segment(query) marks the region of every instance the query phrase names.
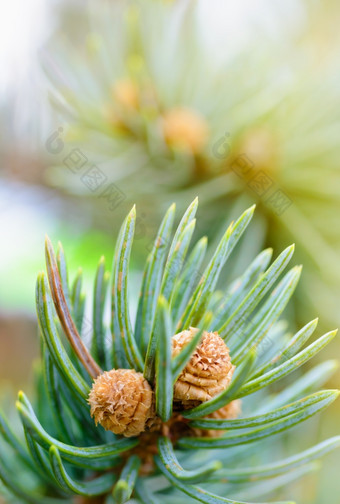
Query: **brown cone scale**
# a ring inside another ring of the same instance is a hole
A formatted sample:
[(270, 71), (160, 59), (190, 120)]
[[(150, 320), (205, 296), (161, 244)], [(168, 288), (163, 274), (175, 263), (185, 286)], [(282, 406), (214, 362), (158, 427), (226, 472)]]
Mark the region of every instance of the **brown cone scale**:
[[(237, 418), (241, 412), (241, 400), (235, 400), (218, 410), (210, 414), (205, 418), (209, 419), (222, 420), (231, 420)], [(217, 438), (223, 435), (225, 432), (224, 430), (202, 429), (196, 428), (192, 428), (194, 435), (198, 437), (204, 437)]]

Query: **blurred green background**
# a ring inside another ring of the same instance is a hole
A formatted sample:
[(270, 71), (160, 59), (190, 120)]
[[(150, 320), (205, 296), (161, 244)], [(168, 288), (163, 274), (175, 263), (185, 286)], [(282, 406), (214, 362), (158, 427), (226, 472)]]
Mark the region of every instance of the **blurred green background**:
[[(45, 232), (56, 242), (62, 241), (74, 277), (81, 264), (89, 286), (99, 257), (104, 254), (110, 262), (119, 225), (132, 204), (137, 202), (138, 219), (133, 262), (133, 283), (139, 280), (141, 266), (165, 208), (175, 200), (180, 213), (197, 194), (200, 201), (197, 235), (207, 235), (213, 246), (227, 223), (253, 202), (257, 203), (256, 217), (248, 233), (234, 254), (224, 282), (234, 278), (262, 247), (271, 246), (276, 254), (293, 241), (296, 245), (295, 261), (304, 265), (302, 281), (286, 314), (292, 329), (319, 315), (321, 330), (340, 326), (340, 184), (339, 147), (340, 113), (338, 3), (334, 1), (279, 0), (202, 1), (71, 1), (15, 0), (0, 8), (0, 117), (2, 132), (0, 140), (0, 218), (1, 240), (0, 282), (0, 385), (3, 395), (20, 387), (30, 388), (32, 363), (38, 354), (36, 331), (34, 295), (36, 273), (44, 267), (43, 244)], [(295, 496), (300, 504), (339, 504), (340, 484), (337, 474), (340, 453), (329, 455), (319, 476), (313, 475), (282, 492), (285, 498)], [(308, 432), (295, 434), (307, 444), (338, 433), (340, 406), (338, 401)], [(320, 358), (333, 357), (340, 352), (337, 341)], [(339, 373), (328, 386), (339, 387)]]

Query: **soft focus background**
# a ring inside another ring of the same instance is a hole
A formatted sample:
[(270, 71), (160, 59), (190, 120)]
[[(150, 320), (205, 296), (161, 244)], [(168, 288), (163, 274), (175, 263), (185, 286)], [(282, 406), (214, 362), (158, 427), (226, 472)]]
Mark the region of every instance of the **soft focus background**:
[[(33, 374), (32, 363), (38, 355), (34, 302), (35, 276), (44, 267), (43, 242), (47, 232), (54, 242), (62, 241), (74, 277), (80, 264), (89, 286), (98, 260), (103, 253), (110, 261), (118, 225), (135, 201), (139, 217), (134, 252), (134, 279), (139, 280), (139, 270), (164, 209), (175, 200), (180, 213), (197, 194), (200, 200), (197, 235), (207, 234), (212, 245), (227, 222), (252, 203), (257, 203), (256, 217), (235, 255), (225, 280), (235, 277), (263, 246), (272, 246), (276, 254), (293, 241), (297, 245), (295, 262), (304, 264), (302, 282), (285, 315), (292, 329), (320, 315), (320, 330), (340, 326), (340, 149), (339, 145), (340, 117), (339, 4), (334, 0), (261, 0), (217, 1), (146, 1), (14, 0), (0, 4), (0, 228), (1, 232), (0, 273), (0, 395), (6, 403), (19, 386), (29, 390)], [(338, 475), (340, 452), (327, 457), (321, 472), (295, 484), (295, 488), (283, 489), (283, 498), (295, 496), (300, 504), (339, 504), (340, 486)], [(294, 442), (304, 447), (339, 432), (340, 401), (305, 433), (299, 432)], [(321, 354), (320, 359), (340, 355), (339, 341)], [(340, 373), (330, 381), (329, 387), (339, 387)]]

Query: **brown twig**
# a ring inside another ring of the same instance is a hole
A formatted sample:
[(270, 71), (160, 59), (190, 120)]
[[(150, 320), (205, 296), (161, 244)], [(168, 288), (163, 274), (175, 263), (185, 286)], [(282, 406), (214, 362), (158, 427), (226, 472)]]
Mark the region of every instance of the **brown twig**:
[(105, 500), (107, 496), (105, 495), (101, 496), (95, 497), (94, 498), (90, 498), (79, 496), (75, 497), (74, 502), (74, 504), (104, 504)]
[(76, 354), (91, 377), (94, 379), (103, 372), (99, 365), (95, 361), (88, 351), (86, 347), (81, 339), (73, 320), (66, 302), (61, 280), (53, 247), (50, 240), (46, 235), (45, 248), (46, 263), (49, 283), (53, 301), (59, 319), (62, 327), (70, 343)]

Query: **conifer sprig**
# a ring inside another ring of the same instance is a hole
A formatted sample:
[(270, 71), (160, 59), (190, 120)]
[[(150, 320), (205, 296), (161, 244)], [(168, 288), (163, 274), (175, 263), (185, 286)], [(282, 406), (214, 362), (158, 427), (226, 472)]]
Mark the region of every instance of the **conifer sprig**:
[[(317, 325), (317, 319), (308, 323), (294, 335), (287, 334), (280, 317), (298, 282), (301, 268), (296, 266), (283, 275), (295, 249), (291, 245), (269, 265), (272, 251), (268, 249), (257, 256), (241, 277), (220, 290), (218, 282), (221, 271), (252, 218), (254, 206), (247, 210), (225, 232), (215, 252), (199, 276), (192, 273), (203, 264), (206, 246), (204, 238), (191, 247), (197, 204), (197, 199), (189, 207), (172, 237), (175, 207), (171, 206), (162, 222), (153, 247), (147, 259), (135, 318), (130, 306), (129, 262), (136, 218), (135, 206), (125, 219), (118, 238), (111, 276), (106, 270), (104, 257), (100, 259), (94, 283), (91, 342), (85, 342), (85, 305), (80, 272), (76, 276), (72, 287), (69, 283), (65, 257), (61, 245), (55, 255), (51, 242), (46, 240), (47, 279), (42, 272), (37, 279), (36, 301), (41, 340), (42, 362), (37, 379), (37, 396), (33, 405), (22, 391), (18, 394), (17, 409), (24, 430), (18, 437), (4, 414), (0, 413), (1, 442), (11, 449), (15, 457), (0, 455), (0, 478), (18, 502), (55, 504), (74, 501), (74, 495), (82, 496), (84, 502), (93, 497), (100, 498), (98, 502), (123, 504), (131, 499), (141, 503), (185, 503), (188, 495), (195, 501), (211, 504), (226, 503), (246, 503), (253, 490), (256, 499), (314, 468), (314, 460), (340, 445), (340, 436), (322, 442), (298, 454), (270, 463), (258, 454), (258, 445), (270, 461), (271, 453), (264, 440), (290, 430), (328, 407), (339, 396), (336, 390), (318, 390), (336, 368), (334, 361), (320, 364), (287, 386), (283, 380), (281, 391), (266, 395), (263, 390), (297, 370), (334, 339), (336, 331), (331, 331), (304, 347)], [(154, 393), (154, 404), (149, 408), (144, 431), (129, 438), (106, 430), (92, 422), (88, 401), (92, 380), (105, 376), (114, 367), (133, 371), (140, 382), (146, 384), (147, 397)], [(174, 386), (204, 338), (212, 330), (217, 330), (229, 348), (231, 362), (237, 367), (229, 385), (217, 395), (204, 402), (184, 406), (174, 395)], [(192, 339), (173, 355), (173, 337), (177, 331), (191, 332), (193, 323), (196, 327)], [(217, 412), (241, 398), (244, 413), (236, 418), (215, 416)], [(105, 308), (108, 300), (111, 307), (111, 321)], [(252, 454), (253, 467), (246, 462), (248, 453)], [(31, 485), (25, 485), (26, 477), (31, 479)]]

